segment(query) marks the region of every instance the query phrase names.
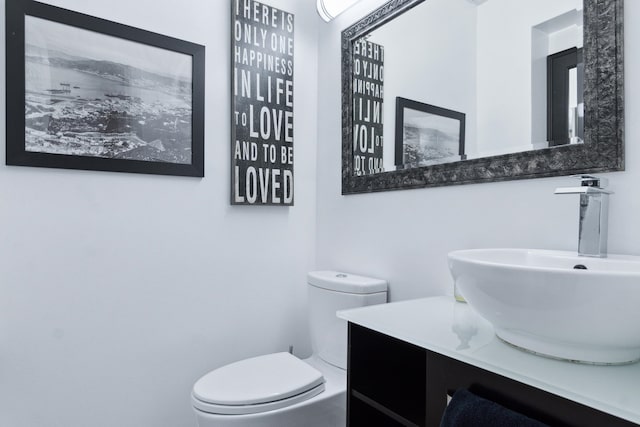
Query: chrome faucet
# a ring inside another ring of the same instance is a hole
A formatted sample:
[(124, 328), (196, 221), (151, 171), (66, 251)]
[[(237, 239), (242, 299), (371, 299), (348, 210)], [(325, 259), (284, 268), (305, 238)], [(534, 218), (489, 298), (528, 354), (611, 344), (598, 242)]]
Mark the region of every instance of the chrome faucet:
[(608, 220), (608, 209), (609, 195), (614, 193), (605, 189), (608, 183), (606, 179), (588, 175), (578, 175), (573, 177), (581, 180), (581, 186), (577, 187), (563, 187), (555, 189), (555, 194), (580, 194), (579, 227), (578, 256), (597, 257), (603, 258), (607, 256)]

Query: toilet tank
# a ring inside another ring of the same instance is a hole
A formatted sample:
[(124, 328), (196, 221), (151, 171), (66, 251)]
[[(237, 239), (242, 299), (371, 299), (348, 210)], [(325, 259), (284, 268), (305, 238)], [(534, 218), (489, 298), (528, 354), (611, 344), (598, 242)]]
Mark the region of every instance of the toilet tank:
[(342, 369), (346, 369), (347, 361), (347, 321), (337, 318), (336, 311), (378, 304), (387, 303), (387, 281), (334, 271), (316, 271), (308, 273), (309, 305), (309, 319), (313, 353), (325, 361)]

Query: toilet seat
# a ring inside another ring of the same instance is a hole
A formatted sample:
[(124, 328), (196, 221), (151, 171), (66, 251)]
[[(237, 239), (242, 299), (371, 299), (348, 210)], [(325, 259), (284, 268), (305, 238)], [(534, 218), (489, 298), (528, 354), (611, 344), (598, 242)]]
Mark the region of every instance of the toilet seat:
[(324, 391), (324, 377), (319, 371), (289, 353), (283, 352), (251, 358), (230, 364), (210, 372), (197, 381), (193, 389), (192, 395), (194, 407), (206, 413), (235, 415), (265, 412), (292, 405), (311, 398)]

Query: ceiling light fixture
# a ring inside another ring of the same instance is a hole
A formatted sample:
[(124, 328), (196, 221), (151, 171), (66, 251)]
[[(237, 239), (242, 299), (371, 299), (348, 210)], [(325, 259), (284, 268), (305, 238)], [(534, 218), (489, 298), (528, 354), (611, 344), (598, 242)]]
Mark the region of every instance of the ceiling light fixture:
[(328, 22), (330, 21), (350, 7), (354, 4), (360, 0), (317, 0), (317, 10), (322, 19)]

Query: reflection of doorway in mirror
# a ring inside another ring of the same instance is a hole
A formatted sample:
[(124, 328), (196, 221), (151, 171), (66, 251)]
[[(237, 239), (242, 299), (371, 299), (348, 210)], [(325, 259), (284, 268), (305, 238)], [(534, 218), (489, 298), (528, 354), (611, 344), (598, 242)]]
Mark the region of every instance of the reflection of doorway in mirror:
[[(544, 148), (572, 143), (580, 143), (583, 139), (584, 118), (583, 109), (583, 73), (584, 67), (581, 60), (583, 41), (583, 18), (582, 1), (563, 0), (559, 2), (554, 13), (531, 27), (531, 138), (534, 149)], [(570, 76), (575, 70), (574, 80), (570, 81)], [(570, 99), (574, 100), (570, 107)]]
[(547, 126), (549, 147), (583, 142), (584, 136), (583, 88), (584, 72), (584, 67), (582, 50), (574, 47), (548, 56), (547, 85)]

